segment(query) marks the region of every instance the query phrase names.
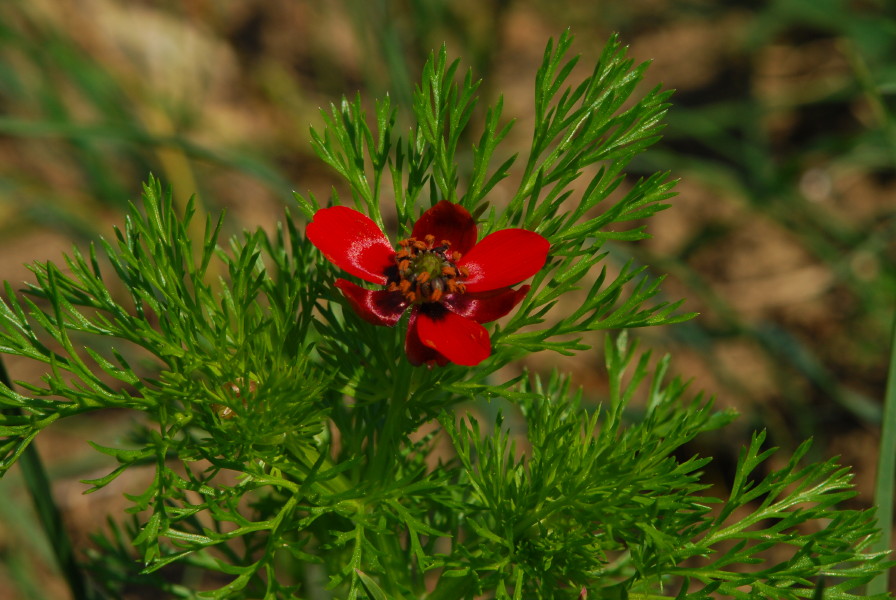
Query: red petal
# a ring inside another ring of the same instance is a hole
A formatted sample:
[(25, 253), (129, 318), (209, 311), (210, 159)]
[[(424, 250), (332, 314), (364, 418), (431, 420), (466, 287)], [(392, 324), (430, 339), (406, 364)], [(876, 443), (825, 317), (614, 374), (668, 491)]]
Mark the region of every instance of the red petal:
[(415, 224), (411, 235), (419, 240), (423, 240), (427, 234), (433, 235), (437, 244), (443, 240), (451, 241), (451, 251), (455, 251), (465, 254), (476, 244), (477, 234), (477, 228), (474, 220), (468, 211), (460, 205), (443, 200), (424, 213)]
[(451, 311), (461, 316), (479, 323), (487, 323), (495, 320), (509, 313), (528, 293), (530, 286), (526, 285), (516, 290), (507, 288), (485, 292), (457, 294), (450, 294), (442, 297), (441, 302)]
[(343, 279), (337, 279), (336, 284), (357, 314), (366, 321), (375, 325), (394, 326), (398, 321), (409, 304), (401, 292), (391, 292), (383, 290), (369, 290)]
[(468, 278), (462, 281), (468, 292), (478, 292), (494, 290), (516, 284), (535, 274), (544, 266), (550, 246), (548, 241), (539, 234), (524, 229), (507, 229), (495, 232), (487, 236), (477, 244), (456, 264), (460, 267), (466, 267), (469, 272)]
[(420, 341), (417, 325), (418, 308), (416, 308), (411, 311), (405, 342), (405, 349), (409, 360), (413, 365), (418, 366), (427, 363), (429, 364), (436, 363), (443, 367), (450, 361), (433, 349), (426, 346)]
[(419, 312), (416, 325), (417, 333), (423, 345), (433, 349), (456, 365), (475, 366), (490, 355), (491, 347), (488, 333), (482, 325), (439, 306), (440, 310), (431, 311), (424, 309)]
[(385, 284), (388, 280), (384, 272), (393, 265), (395, 251), (384, 234), (372, 220), (359, 212), (344, 206), (334, 206), (316, 212), (312, 222), (307, 225), (306, 236), (324, 255), (330, 261), (345, 271), (372, 283)]

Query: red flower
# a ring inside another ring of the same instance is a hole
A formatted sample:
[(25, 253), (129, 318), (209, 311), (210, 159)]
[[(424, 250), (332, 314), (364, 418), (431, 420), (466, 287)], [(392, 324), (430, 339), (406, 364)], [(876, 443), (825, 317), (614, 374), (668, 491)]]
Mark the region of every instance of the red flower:
[(488, 332), (482, 325), (505, 315), (521, 301), (531, 286), (526, 285), (514, 290), (511, 286), (532, 276), (544, 266), (549, 248), (549, 242), (539, 234), (521, 229), (507, 229), (492, 233), (477, 243), (477, 227), (470, 213), (459, 205), (443, 200), (423, 214), (415, 224), (410, 239), (399, 241), (397, 252), (373, 221), (359, 212), (341, 205), (317, 211), (306, 229), (307, 238), (336, 266), (368, 282), (381, 285), (382, 289), (370, 290), (340, 278), (335, 283), (361, 318), (375, 325), (395, 326), (406, 309), (411, 308), (405, 347), (411, 363), (476, 365), (489, 356), (491, 348)]

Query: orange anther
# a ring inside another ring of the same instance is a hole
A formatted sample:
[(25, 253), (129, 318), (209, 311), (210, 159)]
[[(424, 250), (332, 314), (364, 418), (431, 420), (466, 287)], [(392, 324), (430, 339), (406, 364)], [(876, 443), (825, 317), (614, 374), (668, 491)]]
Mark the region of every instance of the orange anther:
[(428, 272), (423, 272), (417, 275), (417, 279), (418, 283), (424, 283), (430, 279), (430, 273)]
[(432, 246), (432, 245), (435, 240), (435, 236), (431, 234), (427, 234), (424, 239), (426, 243), (430, 246)]
[(402, 260), (398, 263), (398, 267), (400, 271), (405, 271), (409, 268), (410, 264), (410, 260), (405, 259), (403, 260)]
[(460, 260), (462, 256), (459, 252), (455, 251), (453, 251), (451, 256), (452, 260), (456, 262)]
[(426, 243), (425, 243), (421, 241), (414, 241), (413, 243), (413, 247), (417, 249), (422, 250), (426, 249), (427, 247)]
[(402, 279), (398, 285), (398, 286), (401, 292), (407, 294), (411, 287), (411, 282), (407, 280), (403, 279), (403, 281)]
[(441, 289), (435, 288), (437, 289), (433, 289), (429, 300), (432, 302), (437, 302), (441, 297), (443, 293)]
[(447, 266), (443, 266), (441, 270), (441, 274), (445, 276), (454, 276), (455, 274), (455, 270), (453, 267)]

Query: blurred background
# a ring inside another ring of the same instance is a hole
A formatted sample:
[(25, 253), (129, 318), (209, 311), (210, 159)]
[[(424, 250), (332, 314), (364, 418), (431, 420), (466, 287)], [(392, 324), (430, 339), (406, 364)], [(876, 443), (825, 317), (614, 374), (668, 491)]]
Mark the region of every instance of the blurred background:
[[(725, 435), (700, 441), (693, 451), (716, 456), (719, 482), (753, 429), (767, 427), (771, 444), (791, 449), (807, 437), (815, 437), (814, 458), (838, 455), (856, 470), (857, 508), (871, 503), (896, 280), (896, 8), (890, 0), (642, 0), (581, 2), (550, 0), (6, 0), (0, 1), (0, 277), (17, 287), (30, 278), (24, 263), (59, 259), (69, 247), (108, 234), (151, 171), (182, 201), (195, 193), (210, 213), (226, 208), (230, 230), (272, 228), (296, 191), (323, 199), (340, 183), (310, 149), (308, 127), (322, 124), (318, 109), (359, 92), (368, 101), (386, 94), (405, 107), (427, 54), (442, 44), (483, 80), (481, 109), (504, 94), (506, 118), (518, 118), (503, 153), (526, 152), (533, 118), (533, 81), (547, 40), (571, 26), (584, 69), (591, 69), (610, 33), (619, 32), (635, 61), (653, 60), (643, 90), (658, 84), (676, 90), (663, 140), (631, 166), (633, 176), (662, 170), (681, 180), (673, 207), (647, 222), (652, 240), (613, 249), (613, 260), (632, 258), (667, 276), (663, 293), (702, 315), (685, 324), (636, 332), (646, 347), (674, 354), (673, 370), (743, 416)], [(89, 546), (88, 534), (121, 509), (120, 488), (85, 497), (80, 479), (97, 476), (106, 464), (83, 440), (114, 440), (128, 415), (96, 415), (53, 427), (37, 440), (77, 545)], [(67, 596), (15, 468), (0, 486), (0, 598), (58, 599)], [(537, 354), (527, 361), (534, 370), (565, 369), (596, 401), (604, 388), (602, 360), (597, 350), (568, 359)], [(39, 376), (27, 362), (6, 361), (14, 380)], [(496, 202), (514, 191), (507, 186), (495, 190)]]

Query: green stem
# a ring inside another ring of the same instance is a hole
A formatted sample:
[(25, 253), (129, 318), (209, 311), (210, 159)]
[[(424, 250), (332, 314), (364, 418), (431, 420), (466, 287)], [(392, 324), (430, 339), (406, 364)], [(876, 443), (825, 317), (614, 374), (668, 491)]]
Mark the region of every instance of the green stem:
[[(877, 551), (891, 551), (891, 535), (893, 523), (894, 481), (896, 474), (896, 316), (894, 316), (891, 339), (889, 371), (885, 395), (881, 442), (878, 459), (878, 467), (876, 480), (875, 501), (877, 508), (877, 521), (881, 534), (873, 549)], [(889, 569), (886, 569), (868, 584), (867, 591), (869, 595), (887, 593)]]
[[(63, 524), (61, 514), (53, 498), (51, 486), (37, 449), (32, 443), (25, 448), (18, 461), (22, 471), (25, 484), (31, 497), (41, 524), (57, 562), (58, 566), (66, 581), (74, 600), (87, 600), (92, 597), (88, 592), (82, 572), (77, 562), (71, 540)], [(0, 357), (0, 382), (11, 389), (12, 385), (4, 364)], [(20, 413), (20, 408), (14, 410)]]
[[(881, 439), (878, 461), (875, 495), (875, 504), (877, 508), (877, 522), (881, 535), (873, 549), (877, 551), (892, 551), (891, 542), (893, 519), (894, 485), (896, 477), (896, 313), (894, 317), (891, 333), (890, 356), (887, 385), (885, 393)], [(845, 48), (857, 79), (868, 101), (879, 129), (883, 132), (894, 164), (896, 164), (896, 122), (888, 109), (880, 88), (877, 84), (864, 58), (854, 44), (846, 43)], [(883, 594), (888, 591), (889, 569), (885, 570), (869, 583), (866, 590), (868, 594)]]

